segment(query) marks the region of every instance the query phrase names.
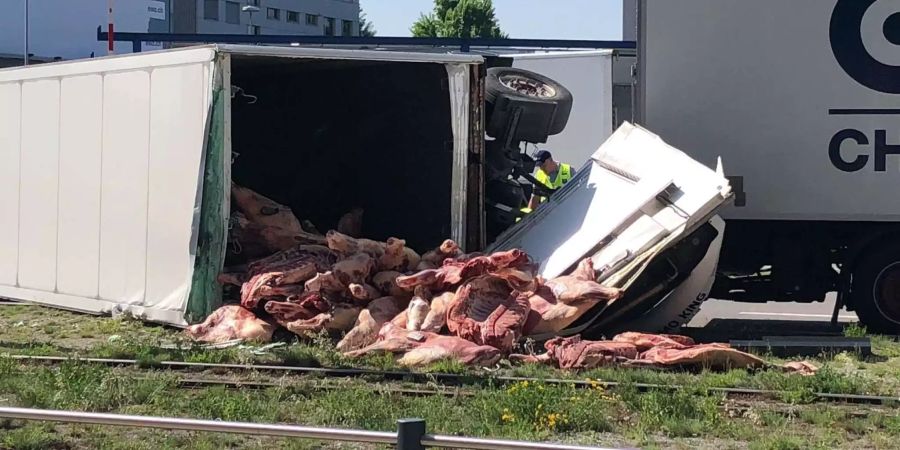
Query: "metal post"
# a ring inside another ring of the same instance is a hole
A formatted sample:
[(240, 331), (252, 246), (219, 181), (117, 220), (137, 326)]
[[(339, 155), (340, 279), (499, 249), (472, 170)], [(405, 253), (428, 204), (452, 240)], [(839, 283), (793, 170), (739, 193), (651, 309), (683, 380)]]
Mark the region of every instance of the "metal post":
[(24, 51), (23, 62), (26, 67), (29, 63), (29, 0), (24, 0)]
[(413, 419), (401, 419), (397, 421), (398, 426), (397, 443), (396, 450), (426, 450), (422, 443), (422, 438), (425, 434), (426, 430), (426, 423), (424, 419), (411, 418)]

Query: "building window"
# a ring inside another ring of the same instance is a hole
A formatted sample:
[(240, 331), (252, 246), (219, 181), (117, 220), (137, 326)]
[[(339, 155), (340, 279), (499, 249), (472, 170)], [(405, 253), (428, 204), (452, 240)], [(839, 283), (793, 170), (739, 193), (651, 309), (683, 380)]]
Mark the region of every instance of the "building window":
[(306, 24), (309, 25), (314, 25), (312, 26), (318, 25), (318, 16), (316, 15), (310, 14), (306, 14)]
[(252, 34), (255, 35), (259, 35), (261, 34), (261, 30), (260, 26), (256, 25), (252, 25), (251, 28)]
[(204, 19), (218, 21), (219, 19), (219, 0), (204, 0)]
[(286, 11), (286, 21), (288, 22), (295, 23), (299, 23), (299, 13), (295, 11)]
[(225, 3), (226, 9), (225, 7), (226, 12), (225, 19), (226, 23), (233, 24), (240, 24), (240, 20), (241, 8), (240, 3), (232, 1), (226, 1)]
[(280, 20), (280, 9), (272, 8), (267, 8), (267, 18), (273, 20)]
[(257, 7), (260, 6), (260, 0), (248, 0), (248, 5), (257, 6)]
[(326, 17), (325, 19), (324, 34), (324, 35), (329, 36), (334, 36), (335, 34), (335, 19)]
[(343, 20), (342, 23), (342, 35), (345, 36), (352, 36), (353, 34), (353, 28), (354, 22), (351, 20)]

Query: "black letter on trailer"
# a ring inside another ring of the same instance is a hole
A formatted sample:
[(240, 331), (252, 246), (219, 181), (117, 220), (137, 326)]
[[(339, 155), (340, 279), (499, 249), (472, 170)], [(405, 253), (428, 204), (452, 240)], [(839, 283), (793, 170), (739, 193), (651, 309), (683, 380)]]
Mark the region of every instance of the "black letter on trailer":
[(877, 0), (838, 0), (832, 13), (829, 32), (832, 50), (837, 62), (848, 75), (859, 83), (871, 89), (881, 92), (900, 95), (900, 66), (885, 63), (876, 59), (866, 48), (862, 36), (867, 32), (882, 32), (887, 41), (897, 45), (897, 13), (892, 14), (882, 21), (883, 25), (881, 30), (862, 30), (863, 19), (867, 11)]
[(889, 154), (900, 154), (900, 145), (890, 145), (886, 143), (886, 130), (875, 130), (875, 171), (883, 172), (886, 171), (886, 156)]
[(844, 129), (835, 134), (831, 140), (829, 146), (829, 157), (833, 165), (840, 170), (847, 172), (853, 172), (863, 169), (867, 163), (868, 159), (868, 155), (858, 155), (854, 160), (849, 162), (844, 160), (841, 156), (840, 151), (841, 145), (845, 140), (852, 139), (858, 144), (865, 145), (869, 144), (867, 137), (860, 131), (853, 129)]

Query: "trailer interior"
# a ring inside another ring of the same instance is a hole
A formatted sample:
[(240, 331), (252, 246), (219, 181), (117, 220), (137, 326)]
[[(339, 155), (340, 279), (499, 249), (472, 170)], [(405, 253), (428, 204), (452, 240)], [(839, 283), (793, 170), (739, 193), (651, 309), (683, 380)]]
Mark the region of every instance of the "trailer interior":
[(356, 207), (363, 208), (362, 236), (383, 241), (391, 236), (405, 239), (408, 246), (421, 251), (434, 247), (450, 235), (453, 137), (446, 68), (436, 63), (336, 60), (255, 56), (235, 54), (232, 58), (231, 77), (232, 91), (232, 180), (292, 209), (300, 220), (309, 220), (321, 233), (334, 228), (341, 216)]

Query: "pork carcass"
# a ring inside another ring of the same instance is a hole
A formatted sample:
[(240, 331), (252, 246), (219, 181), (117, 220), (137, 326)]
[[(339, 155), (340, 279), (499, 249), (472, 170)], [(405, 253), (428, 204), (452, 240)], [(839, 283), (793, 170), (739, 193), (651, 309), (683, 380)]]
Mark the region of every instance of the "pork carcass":
[(274, 267), (279, 266), (292, 261), (298, 260), (314, 262), (321, 271), (328, 270), (337, 260), (337, 255), (327, 247), (319, 245), (297, 245), (295, 246), (275, 253), (265, 258), (254, 261), (247, 265), (248, 275), (253, 275), (270, 271)]
[(530, 309), (528, 299), (530, 295), (512, 290), (506, 280), (491, 276), (481, 276), (472, 279), (459, 288), (448, 309), (447, 318), (447, 325), (450, 332), (455, 335), (478, 344), (491, 346), (508, 352), (522, 334), (522, 330)]
[(423, 286), (435, 291), (446, 291), (454, 288), (464, 281), (479, 276), (489, 274), (496, 274), (505, 278), (516, 287), (526, 286), (532, 282), (536, 268), (525, 253), (517, 249), (499, 252), (490, 255), (473, 257), (469, 259), (447, 259), (440, 268), (424, 270), (412, 275), (397, 278), (396, 282), (399, 287), (406, 289), (412, 289), (418, 286)]
[(273, 323), (259, 318), (249, 310), (238, 305), (225, 305), (216, 310), (206, 318), (204, 322), (189, 327), (184, 331), (189, 337), (197, 341), (212, 343), (219, 343), (231, 340), (238, 339), (266, 342), (271, 340), (276, 327)]
[(501, 354), (498, 349), (485, 345), (479, 345), (462, 338), (421, 331), (409, 331), (387, 322), (382, 330), (380, 338), (377, 342), (358, 350), (346, 353), (348, 357), (357, 357), (372, 353), (381, 353), (406, 354), (397, 361), (406, 366), (423, 365), (446, 359), (452, 359), (468, 365), (492, 366), (500, 359)]
[(319, 273), (309, 280), (305, 282), (304, 286), (307, 291), (327, 293), (335, 293), (342, 292), (346, 287), (339, 281), (331, 270), (325, 272)]
[(638, 351), (644, 352), (654, 348), (685, 349), (697, 345), (692, 338), (686, 336), (665, 334), (654, 334), (635, 332), (624, 332), (613, 337), (613, 341), (633, 344), (637, 347)]
[(429, 251), (422, 255), (421, 259), (415, 270), (419, 271), (431, 269), (436, 269), (442, 266), (444, 261), (449, 258), (455, 258), (461, 255), (460, 249), (457, 243), (453, 240), (447, 239), (436, 249)]
[[(298, 253), (295, 258), (286, 260), (279, 259), (267, 264), (251, 264), (249, 269), (252, 276), (248, 282), (244, 283), (241, 290), (241, 304), (248, 309), (256, 308), (263, 299), (274, 296), (288, 296), (292, 293), (277, 293), (278, 288), (297, 289), (293, 293), (302, 292), (304, 283), (315, 276), (319, 271), (324, 270), (328, 261), (320, 258), (314, 254), (304, 253)], [(295, 287), (286, 288), (293, 285), (298, 285)]]
[(351, 283), (348, 288), (351, 296), (355, 299), (365, 303), (378, 298), (382, 296), (381, 292), (371, 285), (363, 283)]
[(412, 270), (420, 263), (420, 256), (413, 250), (405, 246), (405, 241), (403, 240), (391, 237), (386, 242), (384, 248), (384, 254), (378, 259), (378, 271), (400, 271), (404, 272)]
[(361, 252), (352, 255), (335, 263), (331, 269), (338, 281), (342, 284), (348, 287), (352, 284), (364, 284), (373, 272), (374, 274), (375, 264), (375, 259), (369, 255)]
[(430, 309), (429, 301), (431, 297), (431, 293), (428, 290), (421, 287), (417, 287), (415, 293), (406, 310), (406, 329), (409, 331), (415, 331), (420, 330)]
[(384, 271), (375, 274), (372, 279), (372, 283), (383, 295), (396, 297), (399, 298), (407, 298), (413, 293), (400, 287), (396, 283), (396, 279), (402, 275), (402, 273), (395, 271)]
[(420, 328), (422, 331), (426, 331), (438, 333), (443, 329), (446, 324), (447, 314), (450, 305), (455, 297), (455, 292), (446, 292), (433, 298), (430, 303), (428, 312)]
[(379, 332), (386, 323), (401, 312), (400, 301), (393, 297), (381, 297), (370, 302), (359, 314), (353, 327), (337, 345), (336, 349), (342, 352), (346, 352), (359, 349), (372, 344), (377, 341)]
[(539, 362), (552, 365), (559, 368), (568, 370), (573, 369), (588, 369), (611, 365), (637, 359), (638, 351), (634, 344), (609, 341), (594, 341), (582, 340), (579, 335), (571, 337), (557, 337), (546, 342), (544, 346), (547, 352), (539, 356), (529, 355), (511, 355), (509, 359), (527, 362)]
[(302, 243), (325, 243), (325, 237), (304, 231), (299, 221), (289, 207), (278, 203), (247, 188), (232, 184), (232, 202), (253, 226), (249, 233), (259, 235), (264, 244), (272, 251), (278, 251)]
[(730, 347), (726, 344), (713, 343), (696, 345), (682, 348), (677, 348), (660, 346), (651, 348), (641, 353), (638, 360), (633, 361), (630, 365), (643, 366), (666, 367), (677, 366), (701, 366), (707, 368), (720, 370), (762, 368), (768, 366), (765, 361), (755, 356)]
[(342, 216), (339, 220), (336, 228), (338, 232), (356, 238), (360, 237), (362, 233), (362, 219), (364, 210), (361, 208), (353, 208), (352, 210)]
[(300, 336), (306, 336), (313, 335), (324, 330), (330, 332), (345, 332), (351, 329), (362, 310), (362, 306), (341, 303), (337, 303), (333, 305), (329, 311), (321, 313), (309, 319), (299, 319), (281, 324), (289, 331)]
[(286, 323), (300, 320), (308, 320), (320, 314), (330, 311), (332, 305), (319, 292), (307, 292), (300, 295), (288, 297), (285, 301), (270, 301), (265, 304), (264, 308), (280, 325), (285, 326)]
[(367, 254), (376, 260), (380, 259), (384, 255), (385, 249), (385, 244), (383, 243), (367, 239), (358, 239), (339, 232), (335, 230), (331, 230), (326, 233), (325, 239), (328, 247), (342, 256), (349, 256), (358, 253), (363, 253)]
[(529, 298), (530, 311), (529, 316), (524, 328), (527, 335), (531, 335), (558, 332), (569, 326), (585, 313), (601, 303), (610, 301), (620, 296), (621, 292), (617, 289), (605, 287), (591, 279), (589, 263), (579, 264), (580, 269), (573, 275), (563, 276), (544, 282), (539, 281), (535, 283), (537, 287)]

